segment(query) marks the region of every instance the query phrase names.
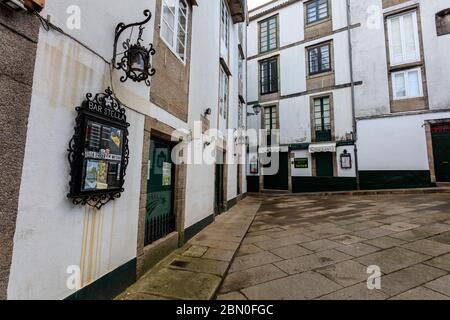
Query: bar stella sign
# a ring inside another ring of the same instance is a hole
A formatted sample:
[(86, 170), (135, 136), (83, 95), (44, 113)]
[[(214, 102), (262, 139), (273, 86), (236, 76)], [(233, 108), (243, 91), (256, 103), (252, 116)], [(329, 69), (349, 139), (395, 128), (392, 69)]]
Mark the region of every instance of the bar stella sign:
[(76, 109), (77, 113), (75, 131), (69, 145), (69, 160), (71, 171), (70, 191), (68, 196), (75, 205), (89, 205), (98, 209), (110, 201), (120, 197), (123, 190), (124, 178), (129, 159), (128, 134), (129, 123), (126, 118), (126, 110), (114, 96), (110, 88), (107, 88), (104, 93), (99, 93), (94, 96), (90, 93), (86, 94), (86, 100)]

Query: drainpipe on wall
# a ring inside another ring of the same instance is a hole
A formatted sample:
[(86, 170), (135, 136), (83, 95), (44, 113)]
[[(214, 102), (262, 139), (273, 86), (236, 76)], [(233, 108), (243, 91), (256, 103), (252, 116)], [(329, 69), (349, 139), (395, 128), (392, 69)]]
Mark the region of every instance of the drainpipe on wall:
[(355, 165), (356, 177), (357, 190), (360, 190), (360, 181), (358, 159), (358, 153), (357, 142), (358, 138), (357, 129), (356, 113), (355, 100), (355, 86), (354, 82), (353, 61), (352, 45), (351, 30), (351, 0), (346, 0), (347, 4), (347, 27), (348, 39), (349, 59), (350, 71), (351, 93), (352, 117), (353, 132), (354, 148)]

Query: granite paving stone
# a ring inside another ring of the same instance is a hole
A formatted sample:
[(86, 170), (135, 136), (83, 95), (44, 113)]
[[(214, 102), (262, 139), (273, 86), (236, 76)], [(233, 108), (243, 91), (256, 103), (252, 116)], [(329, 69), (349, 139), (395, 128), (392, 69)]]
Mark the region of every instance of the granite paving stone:
[(447, 275), (440, 278), (426, 284), (425, 287), (426, 287), (450, 297), (450, 275)]
[(274, 299), (279, 300), (300, 300), (313, 299), (326, 294), (340, 289), (341, 286), (321, 275), (313, 272), (306, 272), (301, 274), (289, 276), (284, 278), (271, 281), (244, 289), (242, 291), (250, 300), (270, 300)]

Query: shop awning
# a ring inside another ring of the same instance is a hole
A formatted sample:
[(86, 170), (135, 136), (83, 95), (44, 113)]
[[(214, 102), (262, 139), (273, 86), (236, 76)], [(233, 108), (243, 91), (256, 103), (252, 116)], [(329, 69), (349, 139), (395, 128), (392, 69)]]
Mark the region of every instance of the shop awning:
[(309, 152), (312, 153), (332, 152), (336, 152), (336, 143), (319, 143), (315, 144), (310, 144), (309, 147)]
[(276, 146), (274, 147), (260, 147), (259, 149), (259, 153), (270, 153), (268, 152), (274, 153), (278, 153), (289, 152), (289, 147), (287, 146)]

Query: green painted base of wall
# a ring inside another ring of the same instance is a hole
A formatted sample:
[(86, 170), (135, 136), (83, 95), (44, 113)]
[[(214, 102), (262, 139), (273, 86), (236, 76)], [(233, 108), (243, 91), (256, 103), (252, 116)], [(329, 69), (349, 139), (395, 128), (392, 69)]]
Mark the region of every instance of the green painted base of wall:
[(229, 200), (227, 203), (227, 210), (231, 209), (233, 207), (237, 204), (237, 198), (236, 198)]
[(191, 226), (185, 229), (184, 236), (184, 241), (186, 242), (189, 240), (206, 227), (210, 224), (214, 222), (214, 213)]
[(387, 189), (410, 188), (423, 188), (432, 187), (436, 186), (431, 181), (430, 171), (425, 170), (421, 171), (403, 170), (393, 170), (383, 171), (378, 170), (374, 171), (359, 171), (361, 189), (365, 190), (376, 189)]
[(340, 191), (347, 191), (356, 190), (356, 178), (340, 177), (297, 177), (293, 176), (292, 179), (292, 192), (295, 193), (321, 192)]
[(132, 260), (109, 273), (87, 286), (83, 288), (66, 298), (66, 300), (110, 300), (116, 297), (131, 285), (136, 282), (136, 259)]

